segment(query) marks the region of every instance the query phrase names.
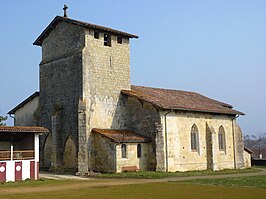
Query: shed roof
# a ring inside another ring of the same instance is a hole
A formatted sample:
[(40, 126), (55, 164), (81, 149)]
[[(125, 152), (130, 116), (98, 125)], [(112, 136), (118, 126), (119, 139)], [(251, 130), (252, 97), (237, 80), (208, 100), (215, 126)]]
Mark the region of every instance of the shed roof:
[(7, 113), (10, 114), (15, 114), (15, 112), (26, 104), (30, 101), (34, 99), (34, 98), (39, 96), (39, 92), (35, 91), (37, 92), (34, 93), (19, 104)]
[(69, 23), (83, 27), (89, 29), (91, 29), (114, 34), (119, 35), (130, 38), (139, 38), (137, 37), (139, 36), (135, 35), (121, 31), (106, 27), (93, 24), (76, 20), (64, 17), (58, 16), (56, 16), (52, 21), (40, 35), (34, 42), (33, 44), (36, 45), (41, 46), (43, 41), (56, 26), (58, 23), (63, 21)]
[(194, 92), (183, 91), (181, 90), (176, 90), (157, 88), (148, 87), (140, 86), (131, 86), (131, 90), (121, 90), (122, 94), (136, 98), (150, 103), (159, 108), (166, 109), (178, 110), (193, 111), (201, 112), (214, 113), (234, 115), (245, 115), (241, 111), (234, 110), (232, 105), (215, 100)]
[(43, 127), (31, 126), (0, 126), (0, 133), (45, 133), (49, 132), (49, 130)]
[(250, 149), (246, 147), (244, 147), (244, 150), (251, 154), (252, 153), (254, 152)]
[(132, 131), (126, 130), (108, 129), (98, 129), (94, 128), (93, 130), (92, 128), (92, 132), (100, 134), (114, 142), (121, 143), (128, 143), (145, 142), (149, 142), (150, 140), (150, 139), (146, 137)]

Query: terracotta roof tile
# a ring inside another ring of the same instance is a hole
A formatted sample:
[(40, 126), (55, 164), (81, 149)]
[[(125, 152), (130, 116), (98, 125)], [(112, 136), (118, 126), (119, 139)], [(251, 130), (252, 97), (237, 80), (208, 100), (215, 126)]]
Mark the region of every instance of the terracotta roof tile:
[(109, 32), (114, 34), (119, 35), (130, 38), (138, 38), (138, 36), (121, 31), (110, 28), (89, 23), (76, 20), (64, 17), (58, 16), (56, 16), (43, 32), (41, 34), (34, 42), (34, 43), (32, 44), (41, 46), (43, 41), (55, 27), (58, 23), (62, 21), (76, 25), (86, 28), (91, 29), (97, 30), (105, 32)]
[(150, 139), (144, 136), (138, 134), (132, 131), (127, 130), (123, 130), (107, 129), (98, 129), (94, 128), (93, 130), (92, 128), (92, 132), (101, 134), (102, 135), (109, 139), (110, 139), (115, 142), (122, 143), (143, 142), (149, 142), (150, 140)]
[(197, 93), (193, 92), (184, 91), (167, 89), (155, 88), (140, 86), (132, 86), (130, 90), (122, 90), (121, 92), (126, 95), (148, 102), (160, 108), (165, 109), (182, 110), (191, 111), (204, 112), (213, 113), (238, 115), (245, 115), (242, 112), (232, 109), (233, 107), (229, 104), (217, 101)]
[(49, 130), (43, 127), (31, 126), (0, 126), (0, 133), (18, 133), (16, 132), (25, 133), (44, 133), (49, 132)]

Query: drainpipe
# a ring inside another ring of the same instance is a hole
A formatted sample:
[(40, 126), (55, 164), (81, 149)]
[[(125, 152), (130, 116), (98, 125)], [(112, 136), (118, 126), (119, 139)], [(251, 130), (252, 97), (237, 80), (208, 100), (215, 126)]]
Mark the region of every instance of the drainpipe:
[(235, 141), (235, 135), (234, 124), (234, 120), (240, 116), (238, 115), (236, 115), (236, 116), (232, 118), (232, 132), (233, 136), (232, 134), (233, 138), (233, 145), (234, 159), (234, 169), (236, 169), (236, 156)]
[(9, 117), (13, 118), (14, 121), (13, 122), (15, 126), (15, 118), (16, 117), (12, 116), (12, 114), (9, 114)]
[(164, 114), (165, 129), (165, 151), (166, 155), (165, 159), (166, 163), (166, 172), (168, 172), (168, 144), (167, 129), (167, 119), (166, 121), (167, 117), (166, 116), (171, 112), (173, 112), (171, 110), (169, 111), (168, 112)]

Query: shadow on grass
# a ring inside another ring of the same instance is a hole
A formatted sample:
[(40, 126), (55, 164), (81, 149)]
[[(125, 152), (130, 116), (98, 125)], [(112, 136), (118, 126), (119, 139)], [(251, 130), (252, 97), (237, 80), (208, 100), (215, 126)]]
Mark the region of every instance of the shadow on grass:
[(250, 168), (248, 169), (229, 169), (218, 171), (207, 170), (201, 171), (197, 171), (177, 172), (167, 172), (169, 173), (164, 172), (146, 171), (130, 172), (126, 172), (115, 174), (98, 174), (95, 176), (92, 177), (103, 178), (139, 178), (156, 179), (160, 178), (177, 177), (195, 176), (210, 175), (221, 175), (230, 174), (247, 173), (258, 172), (262, 170), (258, 168)]

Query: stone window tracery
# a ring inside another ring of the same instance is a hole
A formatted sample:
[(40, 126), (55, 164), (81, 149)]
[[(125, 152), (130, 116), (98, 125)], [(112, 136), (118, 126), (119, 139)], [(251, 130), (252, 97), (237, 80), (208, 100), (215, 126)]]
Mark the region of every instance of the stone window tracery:
[(221, 126), (219, 127), (218, 138), (219, 150), (221, 150), (225, 151), (225, 143), (226, 145), (225, 140), (225, 132), (223, 126)]
[(197, 124), (193, 124), (192, 128), (191, 126), (191, 134), (190, 132), (191, 139), (191, 150), (194, 151), (198, 151), (199, 149), (199, 140), (198, 129), (196, 125)]

